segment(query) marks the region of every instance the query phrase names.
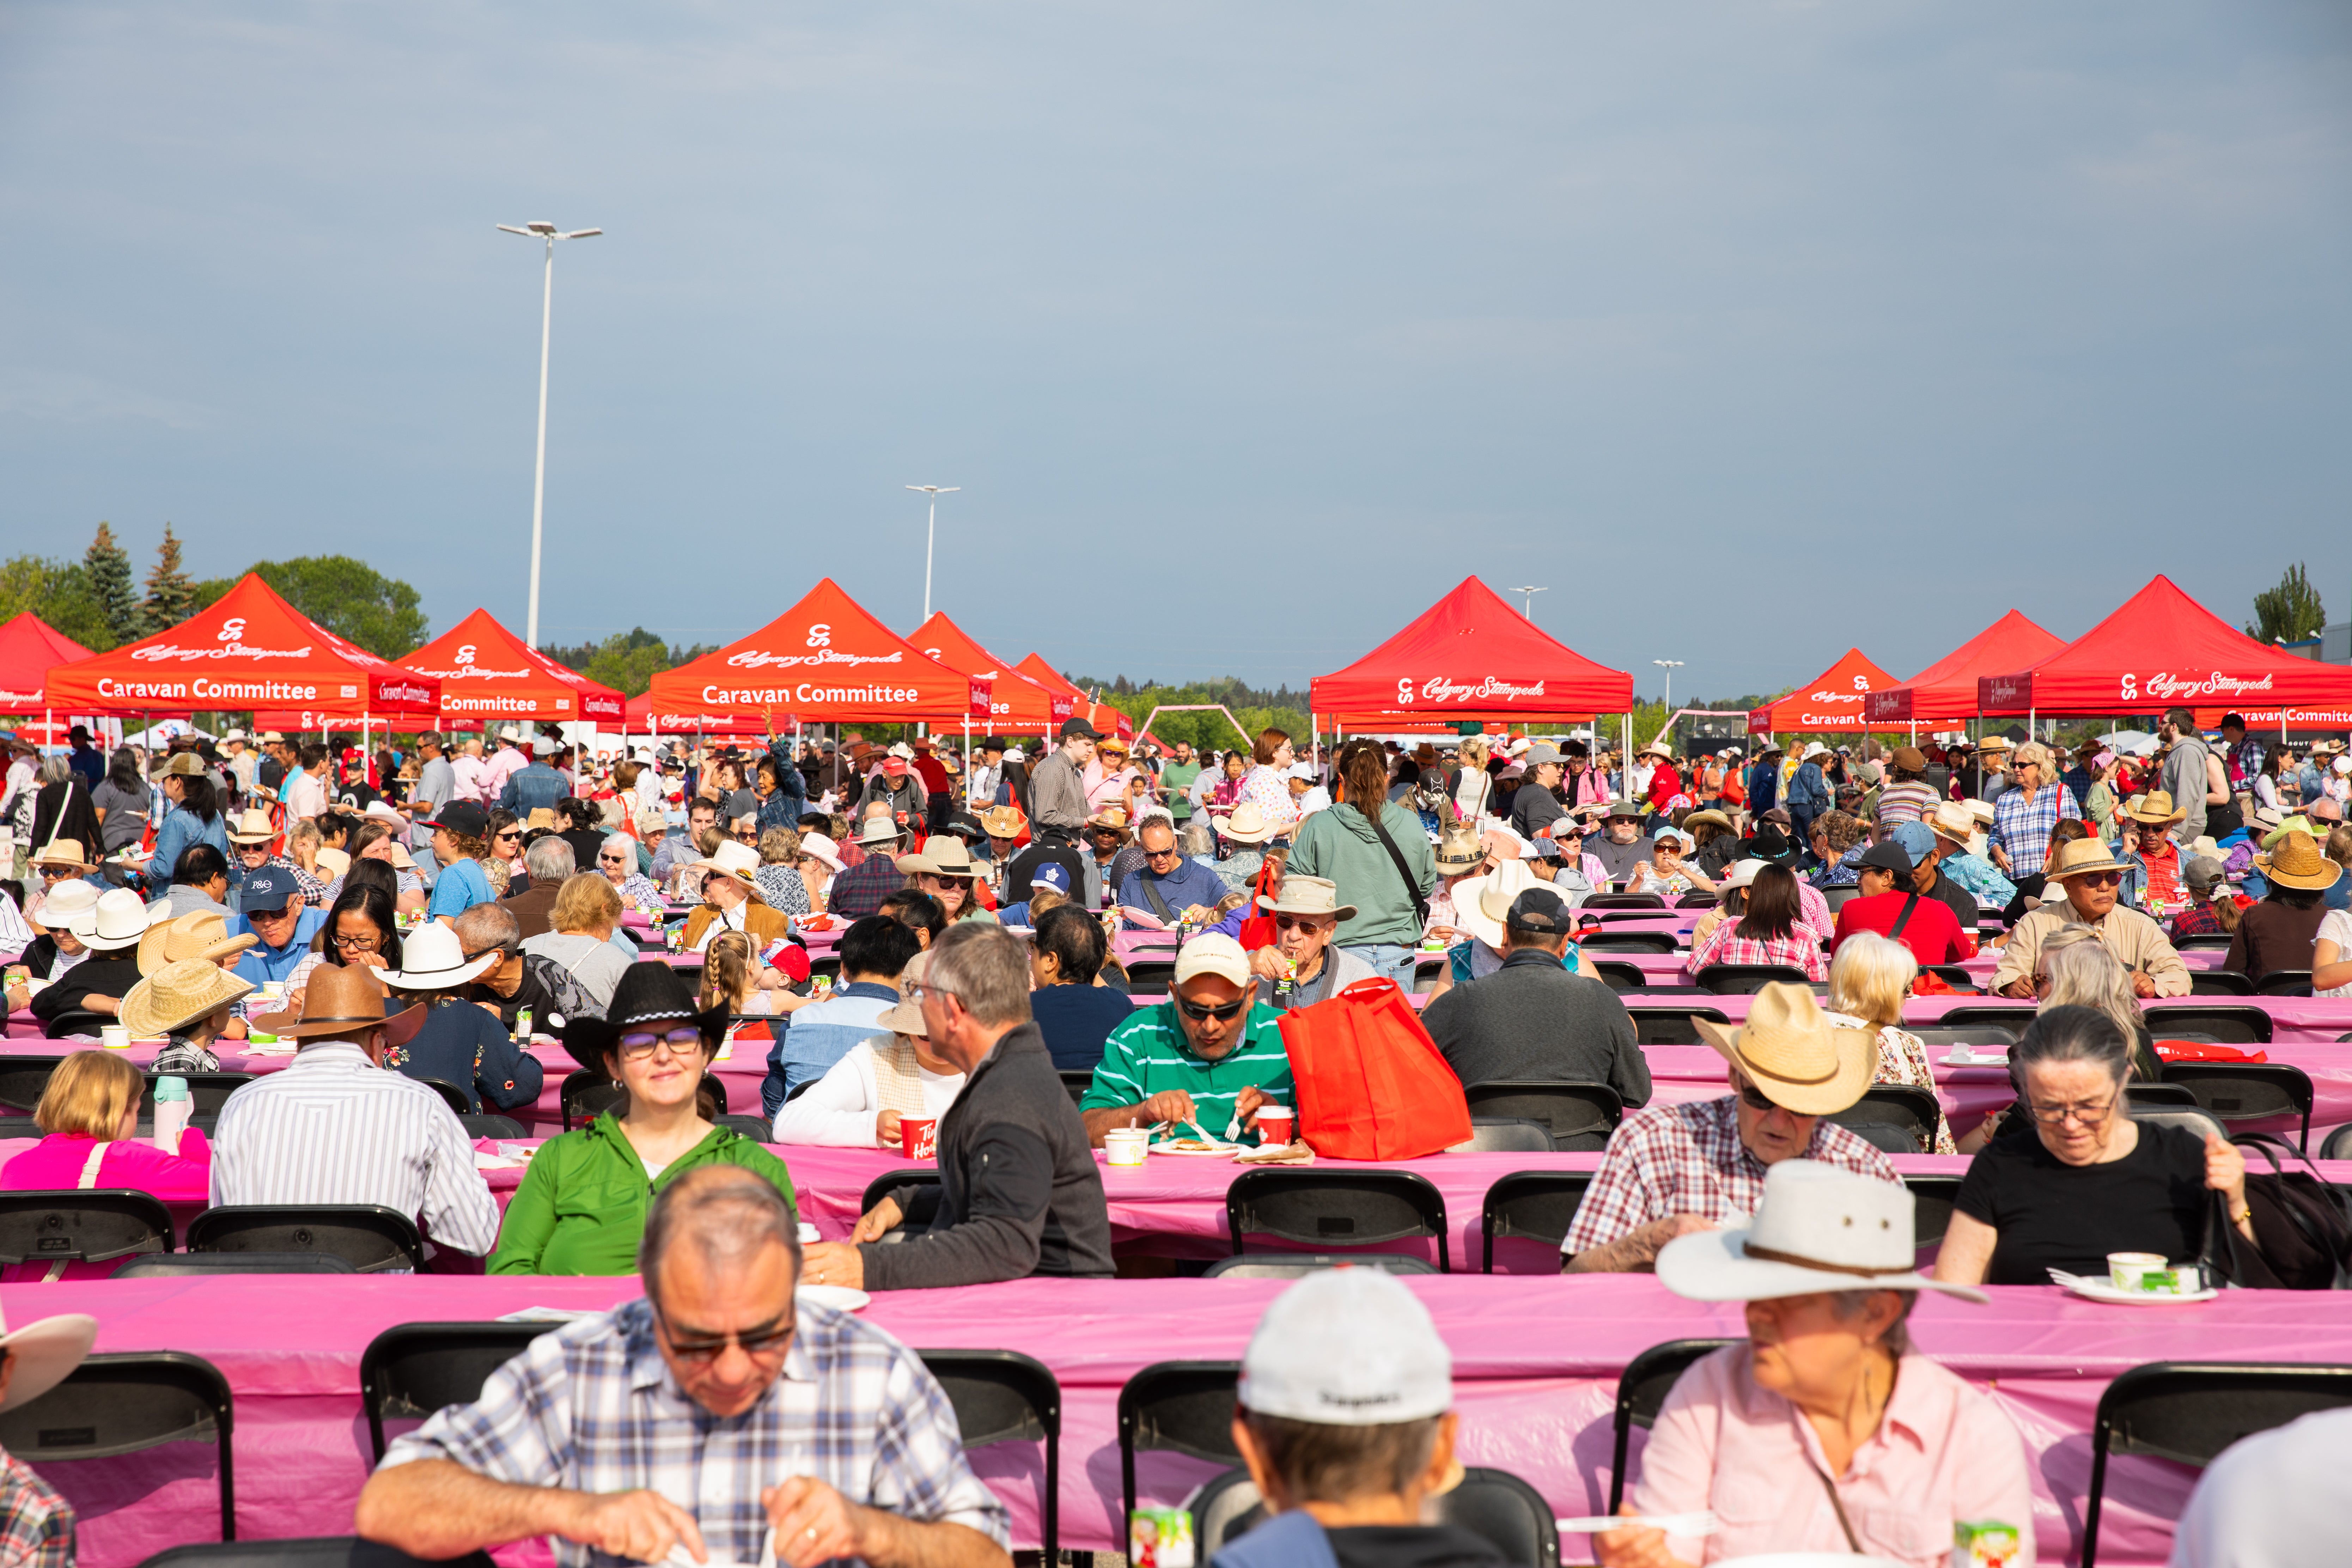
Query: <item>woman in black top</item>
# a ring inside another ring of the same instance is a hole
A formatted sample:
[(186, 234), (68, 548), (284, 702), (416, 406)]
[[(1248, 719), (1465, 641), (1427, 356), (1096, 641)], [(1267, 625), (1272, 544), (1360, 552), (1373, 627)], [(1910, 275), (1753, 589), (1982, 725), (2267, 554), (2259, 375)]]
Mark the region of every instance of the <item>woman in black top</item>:
[(2112, 1016), (2088, 1006), (2057, 1006), (2042, 1011), (2011, 1053), (2031, 1128), (1996, 1140), (1977, 1154), (1961, 1184), (1935, 1270), (1937, 1279), (1963, 1284), (2047, 1285), (2051, 1269), (2103, 1278), (2110, 1252), (2153, 1252), (2174, 1263), (2194, 1261), (2203, 1254), (2210, 1191), (2221, 1194), (2229, 1215), (2248, 1245), (2253, 1245), (2242, 1153), (2217, 1132), (2201, 1139), (2180, 1128), (2135, 1121), (2122, 1096), (2133, 1044)]

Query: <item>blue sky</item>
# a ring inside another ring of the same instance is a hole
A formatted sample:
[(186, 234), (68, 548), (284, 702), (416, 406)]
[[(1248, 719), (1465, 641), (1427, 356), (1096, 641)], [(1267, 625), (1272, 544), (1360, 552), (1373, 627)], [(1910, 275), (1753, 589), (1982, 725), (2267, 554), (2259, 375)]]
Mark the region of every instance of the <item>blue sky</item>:
[(1727, 695), (1808, 679), (1851, 643), (1906, 676), (2014, 606), (2073, 636), (2162, 569), (2235, 621), (2290, 561), (2306, 559), (2339, 619), (2352, 593), (2346, 364), (2352, 351), (2352, 28), (2343, 6), (2313, 3), (1485, 5), (177, 5), (18, 0), (0, 30), (0, 552), (79, 552), (101, 516), (145, 559), (168, 518), (204, 574), (266, 557), (342, 550), (416, 583), (439, 630), (478, 605), (521, 626), (541, 277), (537, 247), (491, 226), (537, 217), (608, 231), (558, 255), (543, 637), (567, 642), (635, 625), (714, 642), (751, 630), (828, 572), (901, 630), (919, 617), (923, 512), (905, 483), (961, 484), (942, 506), (935, 599), (996, 650), (1095, 673), (1304, 681), (1354, 658), (1465, 574), (1545, 585), (1537, 620), (1654, 692), (1654, 658), (1682, 658), (1681, 691)]

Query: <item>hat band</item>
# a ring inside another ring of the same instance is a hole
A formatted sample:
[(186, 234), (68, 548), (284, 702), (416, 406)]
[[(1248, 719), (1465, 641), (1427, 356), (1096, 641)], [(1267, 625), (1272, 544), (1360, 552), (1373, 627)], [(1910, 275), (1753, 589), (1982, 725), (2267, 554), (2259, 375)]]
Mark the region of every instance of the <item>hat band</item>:
[(1745, 1257), (1782, 1263), (1815, 1270), (1874, 1279), (1908, 1272), (1899, 1268), (1892, 1268), (1838, 1264), (1743, 1242), (1741, 1251)]
[(320, 1016), (298, 1019), (297, 1026), (332, 1025), (383, 1024), (390, 1021), (383, 1014), (372, 1016)]

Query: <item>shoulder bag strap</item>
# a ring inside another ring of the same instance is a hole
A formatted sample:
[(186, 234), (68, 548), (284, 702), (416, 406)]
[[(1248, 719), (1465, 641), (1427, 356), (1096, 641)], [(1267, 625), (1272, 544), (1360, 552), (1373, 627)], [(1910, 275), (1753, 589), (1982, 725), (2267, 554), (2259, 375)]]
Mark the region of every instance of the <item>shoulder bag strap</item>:
[(1833, 1480), (1823, 1472), (1817, 1470), (1827, 1493), (1840, 1526), (1852, 1552), (1858, 1556), (1864, 1555), (1863, 1549), (1843, 1508)]
[[(90, 1190), (95, 1188), (105, 1154), (111, 1146), (110, 1141), (101, 1140), (95, 1143), (76, 1184), (77, 1190)], [(61, 1259), (52, 1264), (43, 1276), (40, 1282), (54, 1282), (63, 1278), (69, 1260)]]
[(1400, 849), (1385, 826), (1379, 803), (1368, 818), (1406, 886), (1414, 909), (1416, 921), (1425, 922), (1429, 907), (1427, 900), (1420, 891)]
[(1164, 921), (1173, 921), (1174, 916), (1158, 889), (1155, 880), (1147, 868), (1141, 886), (1148, 900), (1156, 915)]
[(1906, 928), (1923, 895), (1914, 892), (1907, 895), (1903, 908), (1896, 921), (1887, 933), (1891, 939), (1898, 939)]

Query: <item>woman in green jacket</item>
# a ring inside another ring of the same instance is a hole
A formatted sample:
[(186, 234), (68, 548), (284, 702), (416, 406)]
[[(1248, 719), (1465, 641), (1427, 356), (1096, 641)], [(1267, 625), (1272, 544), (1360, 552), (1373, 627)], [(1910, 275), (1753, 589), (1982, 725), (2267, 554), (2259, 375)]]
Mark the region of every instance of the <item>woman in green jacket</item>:
[(719, 1044), (727, 1009), (697, 1010), (682, 980), (665, 963), (633, 964), (616, 985), (607, 1019), (568, 1019), (562, 1034), (567, 1049), (589, 1069), (608, 1074), (628, 1091), (622, 1107), (602, 1113), (588, 1126), (550, 1140), (537, 1152), (506, 1214), (488, 1272), (495, 1274), (616, 1275), (635, 1272), (644, 1222), (654, 1194), (685, 1170), (721, 1163), (744, 1166), (770, 1178), (791, 1202), (794, 1192), (785, 1164), (755, 1142), (713, 1124), (699, 1113), (697, 1090)]

